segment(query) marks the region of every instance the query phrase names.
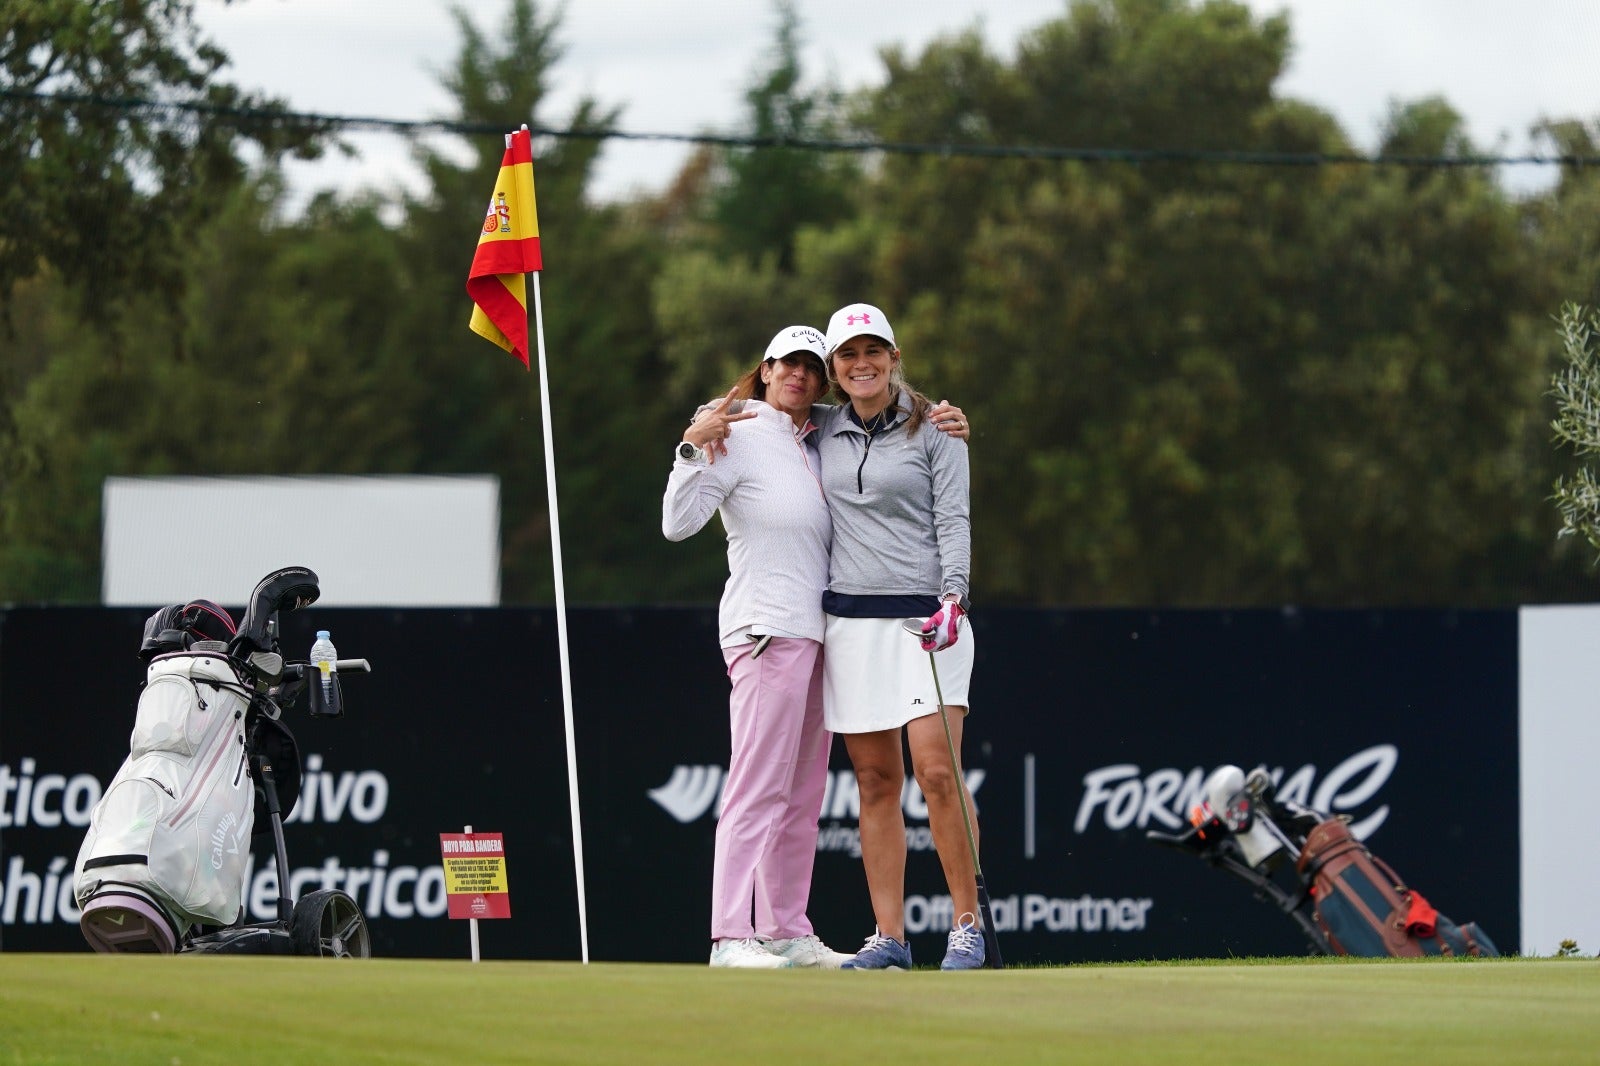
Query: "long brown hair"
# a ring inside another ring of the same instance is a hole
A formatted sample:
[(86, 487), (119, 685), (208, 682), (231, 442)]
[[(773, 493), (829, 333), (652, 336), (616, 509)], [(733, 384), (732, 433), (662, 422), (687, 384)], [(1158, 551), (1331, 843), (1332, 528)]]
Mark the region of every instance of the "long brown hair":
[(759, 362), (756, 367), (739, 376), (730, 387), (735, 391), (735, 399), (739, 400), (756, 399), (765, 400), (766, 386), (760, 375), (761, 364)]
[[(898, 406), (898, 395), (902, 390), (910, 396), (911, 409), (907, 425), (908, 436), (914, 436), (926, 419), (926, 413), (933, 405), (932, 401), (909, 384), (903, 375), (903, 359), (899, 357), (899, 349), (891, 347), (897, 357), (893, 362), (889, 374), (889, 385), (891, 396), (895, 397), (894, 404)], [(843, 405), (849, 405), (852, 399), (843, 389), (833, 368), (833, 358), (830, 354), (827, 364), (828, 376), (833, 385), (832, 394)]]

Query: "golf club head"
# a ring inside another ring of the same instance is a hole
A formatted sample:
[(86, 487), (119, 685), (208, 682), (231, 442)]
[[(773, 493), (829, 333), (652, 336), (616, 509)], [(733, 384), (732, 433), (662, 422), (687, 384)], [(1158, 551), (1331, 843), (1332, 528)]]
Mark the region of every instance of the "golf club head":
[(918, 638), (919, 642), (924, 638), (923, 628), (926, 623), (926, 619), (922, 618), (904, 618), (901, 623), (901, 628), (908, 633)]
[(975, 871), (975, 880), (979, 897), (980, 911), (982, 918), (982, 933), (985, 944), (985, 965), (992, 969), (1004, 969), (1004, 964), (1000, 951), (988, 890), (980, 868)]

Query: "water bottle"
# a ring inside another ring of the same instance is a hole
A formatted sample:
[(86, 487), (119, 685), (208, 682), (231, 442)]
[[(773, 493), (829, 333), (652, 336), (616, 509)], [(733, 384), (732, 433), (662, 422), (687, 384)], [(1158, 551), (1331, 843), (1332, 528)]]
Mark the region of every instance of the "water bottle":
[(312, 680), (313, 690), (310, 710), (313, 715), (335, 717), (341, 714), (337, 680), (337, 653), (327, 630), (318, 630), (308, 658), (318, 674)]

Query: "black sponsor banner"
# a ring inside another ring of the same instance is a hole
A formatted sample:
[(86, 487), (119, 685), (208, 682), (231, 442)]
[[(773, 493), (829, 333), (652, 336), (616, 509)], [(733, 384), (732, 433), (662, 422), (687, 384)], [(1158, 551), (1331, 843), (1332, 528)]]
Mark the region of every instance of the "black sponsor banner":
[[(283, 717), (297, 739), (305, 769), (300, 800), (285, 829), (293, 898), (322, 887), (348, 890), (368, 914), (375, 955), (469, 957), (467, 923), (448, 920), (439, 838), (440, 832), (503, 832), (514, 919), (483, 924), (480, 937), (483, 958), (574, 958), (580, 955), (554, 614), (535, 610), (313, 610), (285, 616), (283, 647), (304, 659), (317, 628), (329, 628), (342, 658), (369, 658), (374, 672), (342, 679), (347, 715), (339, 720), (311, 720), (302, 702)], [(63, 921), (74, 861), (85, 830), (90, 778), (96, 795), (125, 758), (143, 669), (136, 656), (147, 611), (100, 609), (18, 609), (0, 616), (0, 775), (0, 917), (0, 946), (7, 950), (87, 950), (73, 915)], [(274, 918), (277, 891), (270, 832), (257, 835), (245, 898), (250, 921)]]
[[(1293, 797), (1349, 815), (1369, 844), (1448, 916), (1477, 921), (1507, 949), (1518, 935), (1515, 611), (993, 611), (977, 616), (981, 635), (964, 756), (981, 823), (983, 864), (1008, 962), (1300, 954), (1306, 947), (1296, 927), (1227, 875), (1144, 839), (1146, 830), (1180, 830), (1204, 775), (1221, 762), (1266, 766)], [(286, 648), (309, 648), (314, 629), (330, 628), (342, 656), (370, 658), (375, 673), (345, 679), (346, 718), (311, 722), (299, 708), (287, 715), (305, 764), (303, 797), (285, 830), (295, 897), (322, 886), (349, 890), (368, 913), (376, 954), (464, 958), (470, 951), (465, 924), (447, 919), (438, 834), (464, 828), (503, 833), (513, 918), (480, 927), (483, 958), (578, 958), (581, 947), (555, 614), (551, 610), (315, 609), (285, 617)], [(589, 952), (594, 960), (701, 961), (708, 951), (709, 883), (717, 802), (727, 762), (726, 682), (711, 609), (584, 609), (569, 614)], [(125, 755), (142, 670), (135, 655), (147, 610), (33, 607), (0, 613), (0, 949), (86, 950), (71, 909), (71, 872), (89, 810)], [(821, 826), (810, 917), (833, 947), (851, 951), (873, 927), (858, 851), (854, 780), (836, 741)], [(907, 918), (917, 961), (937, 963), (951, 915), (920, 794), (911, 783), (903, 798), (908, 834)], [(268, 918), (277, 893), (268, 837), (261, 835), (246, 892), (250, 920)]]
[[(1476, 921), (1514, 948), (1518, 929), (1517, 858), (1516, 612), (1286, 611), (1062, 612), (1008, 630), (1005, 659), (986, 662), (974, 701), (1020, 719), (1015, 729), (993, 726), (994, 787), (986, 839), (995, 849), (989, 881), (997, 896), (1023, 892), (1080, 902), (1076, 931), (1027, 930), (1017, 939), (1020, 957), (1087, 959), (1283, 954), (1306, 950), (1293, 922), (1253, 898), (1244, 882), (1144, 839), (1146, 829), (1177, 831), (1202, 776), (1220, 763), (1268, 767), (1292, 797), (1352, 818), (1370, 846), (1448, 915)], [(1034, 757), (1036, 819), (1032, 847), (1019, 834), (1017, 767)], [(1118, 913), (1143, 915), (1115, 930), (1085, 928), (1088, 900), (1118, 900)]]

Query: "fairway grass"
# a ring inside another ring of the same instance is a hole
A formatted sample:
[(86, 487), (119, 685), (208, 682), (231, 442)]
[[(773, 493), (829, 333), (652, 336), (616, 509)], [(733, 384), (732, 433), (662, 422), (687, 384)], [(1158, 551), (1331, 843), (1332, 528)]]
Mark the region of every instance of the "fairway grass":
[(713, 970), (703, 965), (189, 957), (0, 954), (0, 1063), (189, 1066), (208, 1064), (754, 1063), (763, 1066), (826, 1062), (943, 1064), (1088, 1063), (1277, 1064), (1600, 1063), (1600, 963), (1592, 959), (1331, 960), (1075, 966), (956, 974)]

